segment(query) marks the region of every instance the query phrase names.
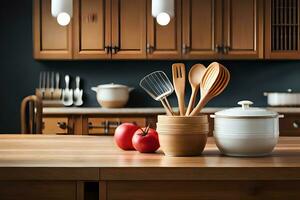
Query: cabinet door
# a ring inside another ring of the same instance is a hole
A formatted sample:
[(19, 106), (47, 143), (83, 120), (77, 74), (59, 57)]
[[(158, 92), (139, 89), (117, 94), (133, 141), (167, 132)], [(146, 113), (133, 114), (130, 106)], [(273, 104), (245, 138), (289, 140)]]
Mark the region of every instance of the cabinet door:
[(74, 3), (74, 53), (74, 59), (109, 59), (111, 56), (109, 49), (111, 38), (111, 31), (110, 27), (111, 23), (111, 8), (110, 0), (75, 0)]
[(33, 40), (34, 44), (34, 59), (71, 59), (72, 57), (72, 20), (69, 25), (64, 27), (59, 25), (56, 20), (56, 18), (52, 17), (51, 12), (51, 0), (34, 0), (33, 19), (33, 32), (34, 36)]
[(224, 46), (223, 50), (225, 58), (240, 58), (245, 59), (250, 58), (263, 58), (263, 1), (259, 0), (224, 0), (224, 31), (223, 29), (224, 36)]
[(300, 0), (266, 0), (265, 13), (266, 11), (265, 24), (265, 57), (268, 59), (300, 59)]
[(112, 59), (139, 59), (146, 58), (146, 0), (112, 0)]
[(183, 58), (194, 59), (207, 59), (218, 58), (220, 55), (219, 51), (222, 44), (222, 4), (221, 0), (184, 0), (182, 3), (183, 8), (182, 9), (182, 31), (183, 36), (182, 48), (182, 52)]
[(31, 200), (47, 200), (45, 199), (52, 200), (73, 200), (80, 199), (76, 197), (77, 195), (77, 187), (76, 182), (66, 181), (0, 181), (0, 199), (5, 200), (22, 200), (26, 199)]
[(151, 6), (152, 2), (151, 0), (147, 0), (147, 57), (150, 59), (181, 59), (181, 0), (175, 0), (175, 16), (171, 20), (169, 24), (165, 26), (162, 26), (157, 23), (155, 18), (152, 17), (151, 10)]

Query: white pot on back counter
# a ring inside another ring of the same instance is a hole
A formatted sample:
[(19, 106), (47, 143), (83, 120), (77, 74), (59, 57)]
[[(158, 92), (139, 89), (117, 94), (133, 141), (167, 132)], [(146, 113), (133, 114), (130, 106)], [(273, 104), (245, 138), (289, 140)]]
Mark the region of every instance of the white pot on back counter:
[(299, 106), (300, 104), (300, 93), (298, 92), (293, 92), (292, 89), (288, 89), (287, 92), (265, 92), (264, 95), (265, 96), (267, 97), (268, 105), (273, 106)]
[(98, 85), (97, 87), (92, 87), (91, 89), (96, 92), (96, 94), (97, 100), (100, 105), (101, 106), (105, 108), (119, 108), (123, 107), (127, 104), (129, 97), (129, 93), (135, 88), (130, 88), (125, 85), (123, 85), (111, 83), (111, 84)]
[(237, 103), (242, 106), (228, 109), (217, 112), (210, 117), (214, 118), (214, 135), (216, 142), (217, 146), (221, 152), (226, 155), (233, 156), (261, 156), (266, 155), (272, 152), (277, 143), (279, 136), (279, 117), (284, 117), (275, 112), (260, 108), (250, 107), (253, 103), (250, 101), (241, 101)]

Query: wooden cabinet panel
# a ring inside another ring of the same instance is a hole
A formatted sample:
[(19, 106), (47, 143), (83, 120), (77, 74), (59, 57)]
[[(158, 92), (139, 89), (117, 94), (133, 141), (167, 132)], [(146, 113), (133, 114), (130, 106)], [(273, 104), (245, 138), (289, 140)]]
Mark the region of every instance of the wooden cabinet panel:
[(285, 114), (284, 117), (279, 120), (280, 132), (280, 136), (300, 136), (300, 115), (297, 115)]
[(181, 0), (175, 0), (175, 16), (171, 20), (169, 24), (165, 26), (161, 26), (157, 23), (155, 18), (152, 17), (151, 10), (151, 6), (152, 0), (147, 0), (147, 57), (150, 59), (181, 59)]
[(34, 44), (34, 59), (72, 59), (72, 20), (69, 25), (64, 27), (59, 25), (56, 20), (56, 18), (52, 17), (51, 12), (51, 0), (34, 0), (34, 15), (33, 22)]
[(107, 199), (110, 200), (133, 199), (137, 199), (150, 200), (155, 199), (190, 200), (195, 199), (199, 200), (216, 199), (228, 199), (233, 200), (246, 199), (250, 200), (259, 199), (300, 199), (300, 193), (298, 189), (300, 185), (300, 181), (126, 181), (112, 181), (107, 183)]
[(74, 59), (110, 59), (111, 55), (108, 47), (111, 46), (111, 8), (110, 0), (74, 0), (74, 36)]
[(146, 0), (112, 0), (112, 59), (137, 59), (146, 58)]
[(223, 29), (224, 36), (224, 47), (223, 51), (226, 58), (263, 58), (263, 1), (259, 0), (224, 0), (224, 31)]
[(265, 13), (265, 58), (270, 59), (300, 59), (300, 0), (291, 0), (287, 1), (277, 0), (266, 0)]
[(3, 182), (3, 180), (0, 184), (0, 199), (5, 200), (25, 200), (23, 199), (34, 200), (76, 200), (76, 182), (50, 181), (49, 182), (43, 181), (7, 181)]
[(144, 118), (133, 118), (135, 117), (129, 118), (117, 118), (119, 117), (114, 118), (110, 117), (112, 118), (89, 118), (88, 121), (88, 134), (95, 135), (113, 135), (116, 128), (119, 125), (126, 122), (138, 124), (136, 125), (143, 127), (146, 125), (146, 119)]
[(55, 117), (51, 118), (43, 118), (43, 129), (42, 133), (45, 134), (68, 134), (69, 131), (68, 128), (70, 125), (69, 126), (69, 121), (67, 117)]
[(192, 59), (200, 59), (198, 58), (207, 59), (217, 58), (221, 55), (216, 51), (215, 52), (216, 47), (222, 45), (222, 2), (219, 0), (184, 0), (182, 3), (182, 34), (183, 39), (182, 46), (182, 50), (183, 58)]

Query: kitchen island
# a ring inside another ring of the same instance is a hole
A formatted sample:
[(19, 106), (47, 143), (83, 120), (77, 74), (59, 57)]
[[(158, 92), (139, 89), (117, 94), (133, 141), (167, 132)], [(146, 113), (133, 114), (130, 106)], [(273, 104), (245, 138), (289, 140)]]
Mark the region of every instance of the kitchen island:
[(0, 135), (0, 199), (49, 199), (62, 200), (113, 199), (224, 199), (300, 199), (300, 138), (292, 137), (281, 137), (279, 143), (271, 156), (256, 158), (243, 158), (227, 157), (220, 154), (212, 138), (209, 139), (202, 156), (194, 157), (166, 157), (160, 150), (155, 154), (143, 154), (133, 151), (122, 151), (113, 144), (113, 137), (107, 136), (68, 136), (46, 135)]

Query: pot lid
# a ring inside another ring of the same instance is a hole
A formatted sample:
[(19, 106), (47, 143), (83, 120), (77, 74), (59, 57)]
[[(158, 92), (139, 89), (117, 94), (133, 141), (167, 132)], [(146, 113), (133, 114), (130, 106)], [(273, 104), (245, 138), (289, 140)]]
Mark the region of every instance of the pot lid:
[(109, 84), (98, 85), (98, 88), (103, 89), (113, 89), (120, 88), (124, 88), (128, 89), (129, 88), (125, 85), (111, 83)]
[(219, 111), (215, 113), (216, 116), (229, 117), (274, 117), (278, 116), (278, 113), (261, 108), (253, 107), (249, 107), (254, 103), (248, 100), (238, 101), (238, 105), (241, 105), (241, 107), (236, 107)]

